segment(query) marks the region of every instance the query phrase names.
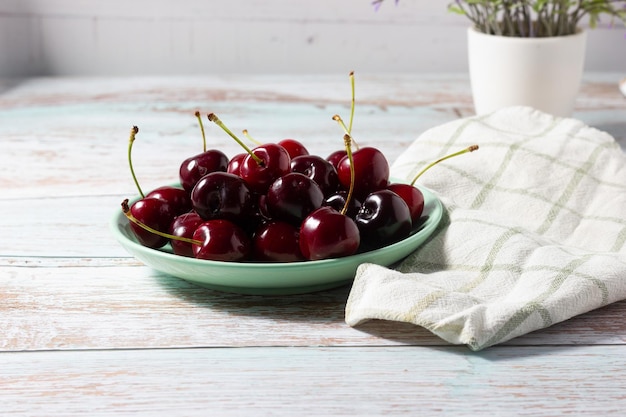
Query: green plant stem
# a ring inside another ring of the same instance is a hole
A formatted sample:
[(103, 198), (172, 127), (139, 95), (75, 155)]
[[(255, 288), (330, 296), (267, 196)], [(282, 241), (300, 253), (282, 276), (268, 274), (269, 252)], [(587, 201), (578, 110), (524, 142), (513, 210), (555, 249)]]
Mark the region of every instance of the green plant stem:
[(131, 175), (141, 197), (142, 198), (146, 197), (145, 196), (140, 186), (138, 181), (133, 167), (132, 158), (132, 150), (135, 139), (135, 137), (139, 130), (137, 126), (133, 126), (130, 132), (129, 143), (127, 151), (127, 155), (129, 167), (130, 167)]
[(206, 140), (205, 131), (201, 116), (199, 111), (197, 111), (196, 110), (195, 115), (198, 121), (200, 129), (201, 129), (201, 133), (203, 141), (203, 152), (206, 152)]
[(464, 15), (471, 21), (475, 29), (483, 33), (505, 36), (522, 37), (543, 37), (562, 36), (574, 34), (583, 18), (589, 18), (589, 27), (595, 28), (601, 16), (608, 16), (612, 20), (618, 20), (626, 24), (626, 0), (459, 0), (452, 2), (447, 10)]
[(340, 213), (346, 216), (349, 206), (350, 202), (353, 197), (355, 182), (355, 177), (354, 160), (351, 145), (353, 141), (349, 134), (345, 134), (343, 138), (344, 140), (344, 144), (350, 166), (350, 184), (347, 196), (343, 207)]
[(355, 82), (354, 71), (351, 71), (349, 75), (351, 87), (351, 106), (350, 117), (348, 127), (348, 134), (351, 135), (352, 131), (354, 115), (355, 107)]
[(344, 131), (344, 133), (350, 136), (352, 142), (358, 150), (359, 146), (350, 134), (349, 128), (347, 127), (342, 119), (339, 115), (335, 114), (332, 118), (333, 120), (337, 121)]
[(125, 215), (129, 220), (143, 229), (149, 232), (168, 239), (180, 241), (201, 246), (203, 242), (201, 241), (181, 236), (176, 236), (166, 233), (162, 232), (151, 227), (143, 223), (133, 216), (130, 210), (129, 201), (130, 200), (126, 199), (121, 203), (122, 210)]
[(418, 178), (432, 167), (437, 164), (453, 157), (461, 155), (470, 152), (480, 149), (478, 145), (472, 145), (460, 151), (450, 154), (439, 159), (429, 164), (418, 173), (413, 179), (410, 185), (414, 186)]
[(208, 120), (216, 124), (221, 128), (243, 148), (260, 166), (264, 165), (264, 161), (259, 157), (253, 153), (251, 149), (238, 138), (214, 113), (208, 113)]

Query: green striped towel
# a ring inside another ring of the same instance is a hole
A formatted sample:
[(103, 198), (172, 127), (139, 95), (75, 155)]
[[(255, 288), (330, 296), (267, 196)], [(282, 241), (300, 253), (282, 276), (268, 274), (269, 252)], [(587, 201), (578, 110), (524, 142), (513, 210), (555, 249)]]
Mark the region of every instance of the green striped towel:
[(479, 350), (626, 298), (626, 155), (611, 136), (573, 119), (558, 118), (524, 107), (512, 107), (487, 115), (460, 119), (432, 129), (422, 134), (392, 166), (394, 177), (410, 179), (426, 164), (446, 154), (478, 143), (480, 150), (448, 160), (432, 168), (417, 181), (437, 194), (447, 209), (442, 222), (429, 241), (392, 270), (371, 264), (360, 265), (346, 307), (346, 321), (351, 327), (371, 319), (395, 320), (423, 326), (450, 343), (467, 345), (474, 350)]

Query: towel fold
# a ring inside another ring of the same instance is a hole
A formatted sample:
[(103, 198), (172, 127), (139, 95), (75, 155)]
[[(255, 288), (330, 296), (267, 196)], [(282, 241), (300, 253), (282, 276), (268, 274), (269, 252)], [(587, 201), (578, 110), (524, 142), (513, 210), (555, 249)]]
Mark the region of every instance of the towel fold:
[(480, 145), (479, 151), (453, 158), (435, 166), (418, 180), (418, 185), (429, 188), (442, 200), (446, 212), (437, 230), (425, 244), (392, 270), (368, 263), (359, 267), (347, 302), (345, 320), (351, 327), (373, 318), (409, 322), (426, 328), (450, 343), (467, 345), (474, 350), (479, 350), (626, 298), (626, 156), (611, 136), (574, 119), (554, 117), (526, 107), (512, 107), (486, 115), (456, 120), (425, 132), (392, 164), (392, 176), (409, 180), (427, 164), (447, 154), (475, 144)]

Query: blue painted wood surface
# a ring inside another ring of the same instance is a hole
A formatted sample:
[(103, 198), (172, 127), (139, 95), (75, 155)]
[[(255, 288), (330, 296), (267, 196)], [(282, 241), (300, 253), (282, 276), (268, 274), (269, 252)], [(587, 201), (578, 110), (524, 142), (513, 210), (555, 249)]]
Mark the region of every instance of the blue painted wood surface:
[[(152, 271), (124, 252), (111, 237), (106, 224), (124, 198), (136, 194), (126, 163), (127, 132), (134, 123), (141, 127), (134, 150), (135, 169), (145, 189), (175, 181), (179, 161), (202, 148), (193, 110), (216, 111), (234, 130), (246, 128), (262, 141), (293, 136), (310, 145), (312, 152), (325, 154), (339, 147), (342, 133), (330, 116), (349, 111), (349, 88), (345, 75), (296, 77), (258, 76), (139, 78), (42, 78), (0, 81), (0, 357), (0, 414), (15, 416), (42, 415), (206, 415), (209, 409), (220, 415), (316, 415), (619, 415), (626, 405), (626, 303), (622, 301), (476, 354), (461, 346), (450, 346), (420, 327), (376, 321), (351, 329), (342, 319), (349, 286), (319, 293), (285, 297), (241, 296), (210, 291)], [(379, 146), (392, 161), (425, 129), (473, 113), (466, 76), (445, 75), (381, 77), (372, 75), (357, 78), (357, 109), (354, 129), (363, 144)], [(616, 89), (620, 74), (587, 74), (574, 116), (597, 128), (608, 131), (626, 149), (626, 100)], [(232, 154), (239, 150), (225, 135), (207, 128), (209, 144)]]

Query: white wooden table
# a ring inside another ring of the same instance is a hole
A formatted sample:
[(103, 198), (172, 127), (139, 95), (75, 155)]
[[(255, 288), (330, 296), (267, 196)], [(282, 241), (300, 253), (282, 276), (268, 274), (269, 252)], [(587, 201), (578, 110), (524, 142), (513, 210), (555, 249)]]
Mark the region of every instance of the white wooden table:
[[(141, 128), (134, 149), (135, 169), (144, 190), (175, 181), (181, 160), (201, 150), (201, 137), (193, 113), (215, 111), (233, 130), (246, 128), (258, 139), (271, 141), (293, 136), (308, 145), (312, 152), (325, 155), (341, 146), (341, 132), (331, 117), (334, 113), (349, 115), (348, 76), (241, 76), (181, 78), (43, 78), (0, 81), (0, 411), (1, 416), (143, 415), (147, 416), (304, 415), (621, 415), (626, 407), (626, 302), (620, 302), (475, 354), (463, 346), (450, 346), (421, 328), (391, 322), (371, 322), (354, 329), (344, 323), (343, 311), (350, 286), (313, 294), (283, 297), (244, 296), (210, 291), (155, 272), (128, 255), (113, 239), (106, 225), (123, 198), (137, 194), (125, 160), (130, 126)], [(423, 130), (472, 113), (468, 81), (464, 76), (357, 75), (357, 108), (354, 131), (361, 144), (378, 145), (392, 162)], [(587, 74), (574, 116), (613, 135), (626, 149), (626, 99), (619, 94), (616, 83), (622, 74)], [(208, 147), (217, 147), (232, 155), (240, 150), (233, 141), (207, 122)]]

